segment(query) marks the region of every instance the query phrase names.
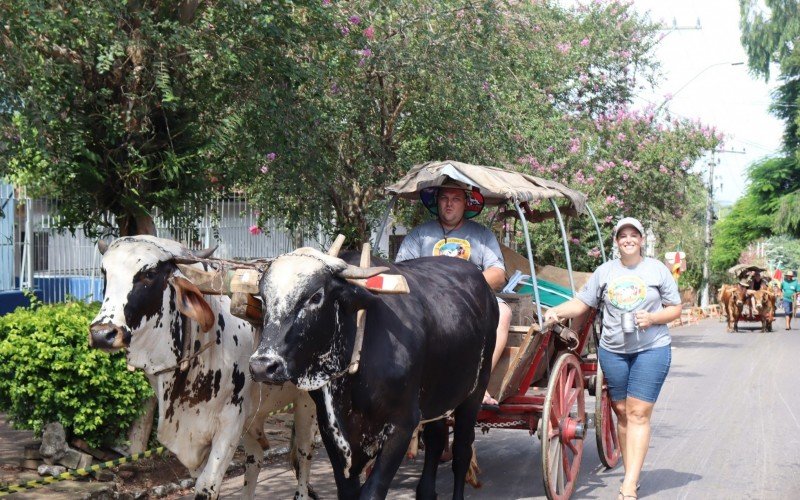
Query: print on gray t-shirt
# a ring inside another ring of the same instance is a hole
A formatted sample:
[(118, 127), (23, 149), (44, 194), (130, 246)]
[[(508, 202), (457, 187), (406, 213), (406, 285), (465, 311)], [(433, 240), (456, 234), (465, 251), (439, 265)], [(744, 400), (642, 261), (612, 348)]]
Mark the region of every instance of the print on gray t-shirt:
[(459, 228), (446, 234), (437, 218), (415, 227), (404, 239), (394, 261), (399, 262), (421, 257), (446, 255), (461, 258), (473, 262), (482, 272), (491, 267), (496, 267), (505, 270), (502, 254), (498, 241), (490, 229), (473, 221), (468, 220)]
[(617, 353), (633, 353), (669, 345), (671, 341), (667, 325), (662, 324), (652, 325), (644, 330), (638, 329), (632, 334), (623, 334), (621, 324), (621, 313), (627, 311), (635, 312), (641, 310), (656, 312), (665, 306), (681, 304), (681, 300), (676, 283), (666, 266), (658, 260), (646, 257), (639, 264), (630, 268), (623, 266), (619, 259), (608, 261), (597, 268), (583, 288), (578, 292), (577, 297), (583, 302), (591, 307), (596, 308), (598, 304), (598, 292), (602, 286), (607, 285), (604, 291), (603, 330), (600, 344), (606, 350)]

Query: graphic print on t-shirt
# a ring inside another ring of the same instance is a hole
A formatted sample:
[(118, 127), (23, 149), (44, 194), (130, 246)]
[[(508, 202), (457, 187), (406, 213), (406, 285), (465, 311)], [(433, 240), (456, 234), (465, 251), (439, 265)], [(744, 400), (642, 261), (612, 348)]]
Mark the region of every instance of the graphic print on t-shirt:
[(619, 309), (627, 311), (632, 311), (645, 301), (647, 287), (644, 281), (640, 277), (633, 275), (627, 275), (611, 279), (608, 286), (608, 295), (610, 303)]
[(459, 238), (446, 238), (438, 241), (433, 248), (433, 256), (448, 256), (460, 258), (465, 260), (469, 260), (471, 253), (471, 246), (468, 240)]

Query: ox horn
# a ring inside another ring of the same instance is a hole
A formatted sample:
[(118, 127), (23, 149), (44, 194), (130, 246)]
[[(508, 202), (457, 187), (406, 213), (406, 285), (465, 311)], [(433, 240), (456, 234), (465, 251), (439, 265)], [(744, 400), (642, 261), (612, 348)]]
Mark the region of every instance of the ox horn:
[(345, 236), (341, 234), (338, 234), (327, 253), (331, 256), (337, 257), (343, 245), (345, 240)]
[(108, 249), (108, 243), (103, 240), (98, 240), (97, 243), (98, 250), (102, 256), (103, 255), (104, 255)]
[(215, 246), (200, 250), (190, 251), (193, 256), (197, 258), (209, 258), (215, 252), (219, 245), (215, 245)]
[(346, 266), (348, 267), (337, 274), (344, 279), (364, 279), (372, 277), (390, 270), (388, 267), (383, 266), (363, 268), (350, 265)]

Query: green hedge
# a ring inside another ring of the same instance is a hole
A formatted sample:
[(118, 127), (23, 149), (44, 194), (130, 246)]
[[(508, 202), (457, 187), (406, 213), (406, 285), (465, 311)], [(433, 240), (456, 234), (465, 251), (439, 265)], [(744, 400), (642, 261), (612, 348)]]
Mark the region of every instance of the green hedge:
[(124, 441), (130, 425), (142, 411), (144, 400), (153, 394), (149, 384), (142, 372), (128, 372), (123, 352), (111, 355), (88, 347), (88, 326), (99, 310), (99, 304), (85, 304), (79, 301), (61, 304), (45, 305), (36, 302), (29, 308), (21, 308), (0, 318), (0, 411), (6, 412), (13, 421), (16, 428), (33, 430), (37, 434), (51, 421), (61, 421), (69, 438), (80, 437), (93, 446), (113, 444)]

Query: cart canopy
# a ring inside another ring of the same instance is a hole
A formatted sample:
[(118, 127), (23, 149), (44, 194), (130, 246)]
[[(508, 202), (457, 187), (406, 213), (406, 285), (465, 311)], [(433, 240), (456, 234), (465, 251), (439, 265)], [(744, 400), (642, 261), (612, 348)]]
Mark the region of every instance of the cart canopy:
[(566, 199), (578, 213), (586, 213), (586, 195), (557, 182), (497, 167), (473, 165), (454, 161), (443, 161), (441, 162), (429, 162), (415, 166), (400, 180), (386, 188), (387, 193), (406, 199), (416, 200), (421, 189), (438, 186), (451, 179), (479, 189), (487, 204), (501, 204), (507, 201), (530, 202), (560, 198)]
[(763, 274), (768, 270), (759, 266), (747, 264), (738, 264), (728, 269), (728, 273), (732, 274), (734, 276), (738, 279), (743, 277), (750, 272), (757, 271)]

